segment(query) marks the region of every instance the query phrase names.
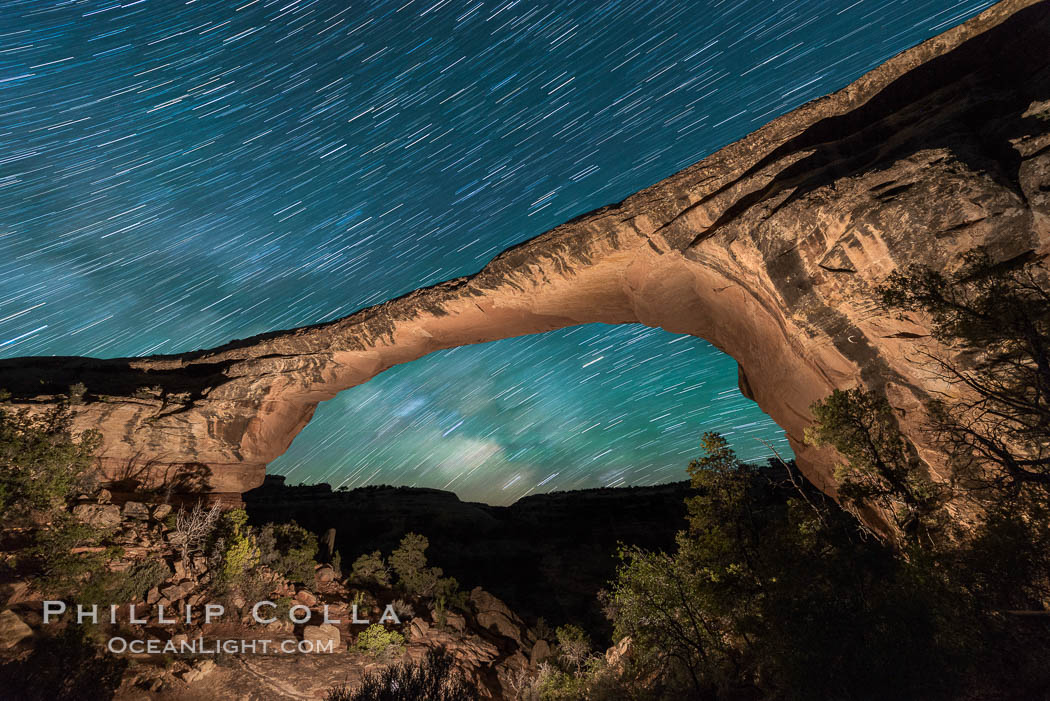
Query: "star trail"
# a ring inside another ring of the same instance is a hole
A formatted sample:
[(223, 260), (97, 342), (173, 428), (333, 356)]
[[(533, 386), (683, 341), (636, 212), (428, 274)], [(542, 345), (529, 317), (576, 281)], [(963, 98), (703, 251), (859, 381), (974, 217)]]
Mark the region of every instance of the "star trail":
[[(659, 2), (652, 0), (569, 2), (410, 0), (355, 2), (311, 0), (6, 2), (0, 11), (0, 357), (38, 355), (124, 356), (188, 351), (271, 330), (331, 320), (419, 287), (474, 272), (499, 251), (598, 206), (614, 202), (673, 173), (810, 99), (835, 90), (907, 47), (961, 22), (993, 3), (907, 0)], [(736, 390), (736, 364), (703, 341), (638, 326), (587, 326), (438, 353), (397, 368), (320, 406), (315, 418), (270, 470), (298, 481), (350, 486), (389, 483), (452, 489), (465, 498), (505, 504), (535, 491), (678, 481), (704, 430), (719, 430), (749, 460), (789, 450), (776, 425)]]

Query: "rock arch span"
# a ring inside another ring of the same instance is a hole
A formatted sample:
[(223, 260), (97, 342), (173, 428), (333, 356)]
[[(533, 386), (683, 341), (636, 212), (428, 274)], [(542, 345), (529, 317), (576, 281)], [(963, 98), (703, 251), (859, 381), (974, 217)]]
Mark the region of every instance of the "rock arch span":
[(704, 338), (739, 361), (741, 389), (785, 429), (803, 471), (819, 486), (834, 494), (834, 454), (803, 445), (810, 404), (836, 388), (861, 385), (887, 392), (907, 432), (936, 473), (940, 459), (919, 430), (923, 402), (936, 387), (916, 351), (948, 353), (929, 339), (922, 318), (890, 318), (874, 303), (873, 288), (901, 264), (919, 261), (948, 270), (969, 247), (986, 244), (999, 257), (1050, 253), (1050, 52), (1050, 1), (1005, 0), (964, 24), (895, 57), (837, 93), (804, 105), (702, 161), (614, 205), (586, 214), (502, 253), (476, 274), (428, 287), (330, 323), (271, 333), (192, 353), (124, 359), (37, 357), (0, 360), (0, 386), (12, 392), (15, 404), (40, 409), (56, 402), (77, 381), (87, 385), (87, 401), (75, 407), (77, 427), (103, 431), (102, 468), (112, 477), (184, 474), (212, 492), (237, 493), (260, 484), (267, 462), (284, 452), (320, 402), (389, 368), (441, 349), (590, 323), (639, 323)]

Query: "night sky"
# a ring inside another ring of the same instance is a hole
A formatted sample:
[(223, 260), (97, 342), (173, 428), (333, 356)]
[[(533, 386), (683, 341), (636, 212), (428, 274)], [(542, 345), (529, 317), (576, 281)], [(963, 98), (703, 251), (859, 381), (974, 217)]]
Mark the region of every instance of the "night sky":
[[(271, 330), (331, 320), (424, 285), (474, 272), (500, 250), (650, 185), (803, 103), (845, 85), (892, 55), (971, 16), (993, 3), (914, 0), (659, 2), (652, 0), (573, 2), (395, 0), (391, 2), (158, 0), (45, 2), (0, 0), (0, 356), (47, 355), (123, 356), (188, 351)], [(534, 491), (681, 480), (704, 430), (721, 430), (746, 459), (770, 454), (762, 439), (789, 454), (778, 427), (736, 390), (736, 364), (701, 340), (637, 326), (593, 326), (445, 351), (389, 371), (319, 407), (316, 418), (270, 470), (300, 481), (352, 486), (385, 483), (448, 488), (469, 499), (505, 504)]]

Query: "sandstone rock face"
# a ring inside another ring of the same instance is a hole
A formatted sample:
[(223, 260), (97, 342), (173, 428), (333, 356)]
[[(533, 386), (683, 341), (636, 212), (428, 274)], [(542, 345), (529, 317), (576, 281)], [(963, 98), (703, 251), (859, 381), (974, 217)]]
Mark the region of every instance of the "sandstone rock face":
[(303, 628), (303, 641), (310, 641), (315, 645), (314, 650), (329, 652), (335, 652), (339, 650), (340, 640), (340, 633), (338, 628), (331, 624), (327, 623), (319, 625), (308, 625)]
[(508, 608), (504, 602), (479, 587), (475, 587), (470, 594), (469, 600), (474, 611), (476, 620), (481, 628), (508, 638), (521, 646), (526, 630), (524, 624), (517, 615)]
[(140, 502), (129, 501), (124, 504), (122, 512), (123, 518), (138, 520), (147, 520), (149, 517), (149, 509), (145, 504)]
[(6, 610), (0, 613), (0, 648), (5, 649), (12, 647), (33, 634), (32, 629), (25, 623), (12, 610)]
[(87, 386), (83, 404), (76, 407), (78, 428), (99, 428), (104, 435), (103, 468), (113, 480), (173, 482), (178, 490), (236, 494), (261, 483), (266, 463), (284, 451), (319, 403), (396, 365), (440, 349), (588, 323), (639, 323), (705, 338), (740, 362), (740, 385), (787, 433), (802, 469), (818, 486), (834, 494), (834, 453), (802, 444), (811, 403), (835, 389), (860, 385), (886, 392), (908, 433), (936, 475), (940, 459), (920, 430), (923, 402), (936, 387), (919, 353), (948, 354), (929, 339), (923, 318), (891, 319), (876, 305), (872, 289), (903, 263), (922, 262), (939, 269), (952, 269), (964, 251), (981, 244), (1002, 260), (1050, 249), (1050, 4), (1045, 0), (1005, 0), (962, 25), (893, 58), (847, 87), (795, 110), (696, 164), (619, 203), (588, 213), (499, 255), (477, 274), (420, 290), (333, 322), (274, 333), (182, 355), (107, 360), (49, 357), (0, 360), (0, 386), (12, 392), (15, 405), (44, 409), (78, 381)]
[(120, 523), (122, 518), (120, 507), (110, 504), (79, 504), (73, 507), (72, 512), (73, 516), (85, 524), (100, 527), (109, 527), (114, 526)]

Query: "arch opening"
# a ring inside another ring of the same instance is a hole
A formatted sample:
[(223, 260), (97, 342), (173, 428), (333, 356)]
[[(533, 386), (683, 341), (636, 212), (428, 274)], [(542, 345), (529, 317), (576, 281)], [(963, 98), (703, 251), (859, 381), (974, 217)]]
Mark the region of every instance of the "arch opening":
[[(743, 460), (762, 460), (773, 455), (767, 443), (785, 458), (793, 455), (781, 428), (738, 390), (736, 362), (701, 339), (634, 324), (612, 326), (593, 324), (442, 351), (391, 369), (323, 403), (286, 452), (270, 463), (266, 471), (284, 476), (292, 483), (329, 483), (333, 488), (388, 484), (451, 490), (465, 500), (503, 505), (533, 493), (584, 488), (649, 485), (683, 480), (689, 460), (697, 455), (700, 434), (714, 430), (727, 436)], [(541, 369), (525, 365), (522, 360), (539, 355), (548, 359)]]

